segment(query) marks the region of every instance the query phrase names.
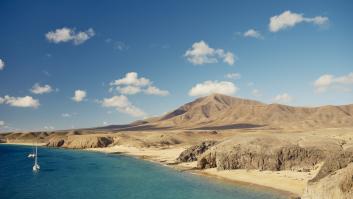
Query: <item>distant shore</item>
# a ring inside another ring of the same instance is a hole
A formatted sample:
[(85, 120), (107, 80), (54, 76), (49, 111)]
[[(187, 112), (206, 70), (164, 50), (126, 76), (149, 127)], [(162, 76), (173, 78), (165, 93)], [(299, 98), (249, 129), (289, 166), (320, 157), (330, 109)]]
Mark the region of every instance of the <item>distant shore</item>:
[(13, 145), (17, 145), (32, 146), (44, 146), (47, 144), (45, 143), (0, 143), (0, 144)]

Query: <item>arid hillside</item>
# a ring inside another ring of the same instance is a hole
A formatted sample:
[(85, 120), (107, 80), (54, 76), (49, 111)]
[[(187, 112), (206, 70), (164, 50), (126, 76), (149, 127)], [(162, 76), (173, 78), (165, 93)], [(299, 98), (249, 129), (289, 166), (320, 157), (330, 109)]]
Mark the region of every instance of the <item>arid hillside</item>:
[(295, 130), (306, 129), (336, 127), (353, 127), (353, 104), (349, 105), (336, 106), (306, 107), (295, 107), (278, 104), (265, 104), (257, 101), (244, 99), (218, 94), (214, 94), (209, 96), (199, 98), (192, 102), (186, 104), (173, 111), (170, 112), (163, 116), (133, 123), (129, 126), (124, 126), (124, 129), (134, 130), (153, 129), (192, 129), (215, 130), (237, 129), (256, 128)]

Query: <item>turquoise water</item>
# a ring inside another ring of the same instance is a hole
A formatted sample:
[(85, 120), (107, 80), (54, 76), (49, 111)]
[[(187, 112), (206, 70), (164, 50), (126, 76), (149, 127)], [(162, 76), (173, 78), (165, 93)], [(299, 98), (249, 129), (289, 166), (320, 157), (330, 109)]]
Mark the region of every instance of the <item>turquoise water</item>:
[(27, 159), (27, 154), (31, 151), (31, 147), (7, 145), (0, 145), (0, 198), (5, 198), (24, 199), (28, 198), (37, 199), (45, 199), (49, 198), (56, 199), (71, 198), (94, 199), (98, 198), (115, 199), (130, 199), (134, 198), (155, 199), (188, 199), (192, 198), (199, 199), (266, 199), (281, 198), (273, 193), (262, 190), (258, 190), (237, 186), (205, 177), (193, 175), (186, 172), (179, 172), (166, 167), (129, 157), (118, 155), (108, 155), (97, 153), (61, 149), (39, 148), (39, 161), (41, 168), (39, 173), (32, 173), (33, 159)]

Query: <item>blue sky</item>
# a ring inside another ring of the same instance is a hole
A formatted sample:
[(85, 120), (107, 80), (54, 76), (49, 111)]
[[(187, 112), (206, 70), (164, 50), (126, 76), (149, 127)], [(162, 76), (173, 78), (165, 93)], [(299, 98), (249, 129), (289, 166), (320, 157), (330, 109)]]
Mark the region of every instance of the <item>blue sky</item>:
[(108, 124), (121, 124), (146, 117), (160, 115), (196, 98), (215, 92), (272, 103), (280, 103), (298, 106), (316, 106), (328, 104), (349, 104), (353, 102), (353, 1), (192, 1), (32, 1), (0, 1), (0, 131), (23, 130), (44, 130), (100, 126)]

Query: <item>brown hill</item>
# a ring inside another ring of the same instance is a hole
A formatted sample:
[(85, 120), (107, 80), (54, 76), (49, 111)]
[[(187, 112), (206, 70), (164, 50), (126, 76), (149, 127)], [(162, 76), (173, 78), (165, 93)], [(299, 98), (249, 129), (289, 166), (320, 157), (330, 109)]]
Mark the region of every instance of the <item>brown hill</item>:
[(153, 118), (153, 120), (147, 120), (139, 125), (135, 125), (125, 128), (125, 130), (159, 129), (223, 129), (250, 128), (259, 128), (302, 129), (336, 127), (353, 127), (353, 105), (310, 107), (295, 107), (278, 104), (265, 104), (257, 101), (244, 99), (218, 94), (213, 94), (208, 96), (199, 98), (192, 102), (188, 103), (169, 113), (158, 118)]

